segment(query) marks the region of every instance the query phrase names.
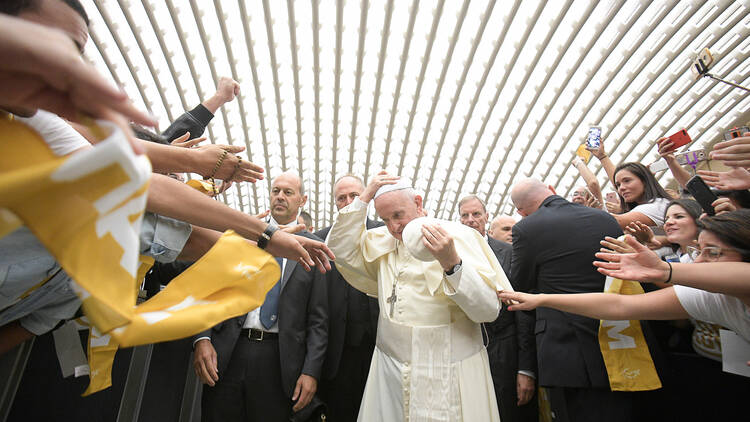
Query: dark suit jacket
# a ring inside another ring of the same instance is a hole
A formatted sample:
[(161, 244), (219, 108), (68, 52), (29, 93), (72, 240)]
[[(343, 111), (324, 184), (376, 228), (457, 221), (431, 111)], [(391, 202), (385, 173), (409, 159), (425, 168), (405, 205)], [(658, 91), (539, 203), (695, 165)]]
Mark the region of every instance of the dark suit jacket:
[[(530, 371), (536, 374), (536, 352), (533, 329), (535, 320), (533, 312), (509, 312), (503, 304), (503, 308), (496, 320), (490, 323), (486, 323), (485, 326), (491, 341), (500, 341), (508, 345), (502, 349), (507, 353), (517, 354), (517, 365), (508, 365), (512, 362), (515, 363), (515, 359), (505, 359), (502, 366), (507, 369), (508, 376), (512, 375), (514, 379), (518, 370)], [(495, 254), (508, 279), (512, 281), (511, 274), (511, 263), (513, 248), (511, 244), (488, 237), (488, 244)]]
[[(603, 292), (605, 277), (596, 271), (592, 263), (600, 247), (599, 241), (606, 236), (618, 237), (623, 233), (616, 220), (606, 212), (571, 203), (555, 194), (544, 200), (537, 211), (518, 222), (513, 228), (513, 251), (511, 275), (514, 287), (521, 291), (544, 293), (568, 293)], [(593, 319), (548, 308), (538, 308), (536, 312), (535, 330), (540, 386), (609, 388), (609, 382), (597, 338), (599, 321)]]
[[(354, 341), (355, 345), (359, 345), (364, 340), (365, 332), (361, 327), (356, 328), (357, 332), (351, 332), (354, 328), (348, 321), (348, 300), (355, 298), (365, 298), (368, 305), (369, 327), (373, 341), (377, 328), (377, 323), (379, 315), (379, 307), (377, 298), (370, 297), (351, 286), (335, 268), (335, 263), (326, 275), (327, 282), (329, 318), (328, 345), (326, 359), (324, 364), (323, 373), (324, 378), (331, 379), (337, 375), (344, 345), (348, 338), (350, 342)], [(315, 235), (325, 240), (331, 228), (330, 226), (316, 232)], [(366, 223), (367, 229), (383, 226), (383, 222), (378, 222), (368, 219)]]
[[(328, 326), (326, 285), (325, 280), (317, 269), (308, 272), (294, 260), (287, 260), (283, 276), (278, 311), (279, 345), (282, 379), (282, 385), (287, 395), (291, 398), (298, 378), (302, 373), (320, 380), (326, 350)], [(208, 331), (199, 334), (196, 338), (210, 336), (213, 345), (217, 352), (218, 368), (220, 374), (226, 370), (246, 317), (242, 315), (223, 322)], [(299, 235), (318, 240), (313, 234), (303, 231)]]

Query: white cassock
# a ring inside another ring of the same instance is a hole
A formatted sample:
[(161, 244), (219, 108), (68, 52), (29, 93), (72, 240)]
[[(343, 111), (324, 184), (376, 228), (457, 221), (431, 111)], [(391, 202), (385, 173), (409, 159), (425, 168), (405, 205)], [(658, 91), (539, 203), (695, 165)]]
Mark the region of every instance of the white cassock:
[(380, 313), (376, 344), (358, 418), (359, 422), (434, 421), (500, 421), (486, 350), (483, 341), (480, 323), (494, 321), (500, 309), (495, 289), (512, 290), (503, 271), (487, 243), (476, 230), (453, 222), (441, 222), (441, 226), (452, 236), (462, 263), (461, 269), (448, 277), (437, 261), (423, 262), (413, 257), (402, 242), (391, 236), (385, 226), (367, 231), (365, 226), (367, 205), (356, 198), (353, 203), (341, 210), (327, 238), (327, 243), (336, 256), (336, 266), (347, 282), (367, 294), (379, 297)]

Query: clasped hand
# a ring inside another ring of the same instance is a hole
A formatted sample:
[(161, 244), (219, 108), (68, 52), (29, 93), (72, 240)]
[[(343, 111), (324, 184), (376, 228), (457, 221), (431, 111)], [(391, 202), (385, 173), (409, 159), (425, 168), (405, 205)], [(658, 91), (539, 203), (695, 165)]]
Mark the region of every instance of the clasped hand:
[(426, 224), (422, 226), (423, 244), (438, 261), (444, 270), (448, 271), (461, 262), (461, 260), (457, 253), (452, 237), (439, 225), (430, 225)]

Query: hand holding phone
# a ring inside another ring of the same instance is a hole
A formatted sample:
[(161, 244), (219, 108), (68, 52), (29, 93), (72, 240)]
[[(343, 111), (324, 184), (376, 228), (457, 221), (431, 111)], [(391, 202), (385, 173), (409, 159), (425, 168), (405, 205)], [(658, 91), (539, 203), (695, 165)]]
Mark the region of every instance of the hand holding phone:
[(686, 145), (692, 141), (690, 137), (685, 129), (681, 129), (681, 130), (674, 134), (666, 138), (663, 138), (657, 141), (659, 149), (659, 154), (663, 156), (674, 152), (678, 148), (682, 146)]
[(695, 199), (701, 206), (707, 214), (711, 216), (715, 215), (715, 210), (712, 204), (719, 198), (713, 193), (705, 182), (700, 176), (696, 175), (691, 178), (686, 184), (686, 189), (692, 194)]
[(618, 194), (615, 192), (607, 192), (606, 195), (606, 202), (615, 203), (619, 204), (620, 201), (619, 200)]

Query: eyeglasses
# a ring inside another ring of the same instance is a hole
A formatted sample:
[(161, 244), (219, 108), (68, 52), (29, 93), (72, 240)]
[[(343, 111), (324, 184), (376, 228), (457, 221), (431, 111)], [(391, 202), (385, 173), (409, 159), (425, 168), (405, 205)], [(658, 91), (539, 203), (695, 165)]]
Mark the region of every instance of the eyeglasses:
[(714, 261), (718, 260), (722, 255), (724, 251), (737, 251), (737, 249), (731, 248), (724, 248), (709, 246), (703, 248), (699, 248), (691, 246), (687, 246), (687, 251), (689, 255), (693, 260), (697, 260), (702, 254), (707, 260)]

